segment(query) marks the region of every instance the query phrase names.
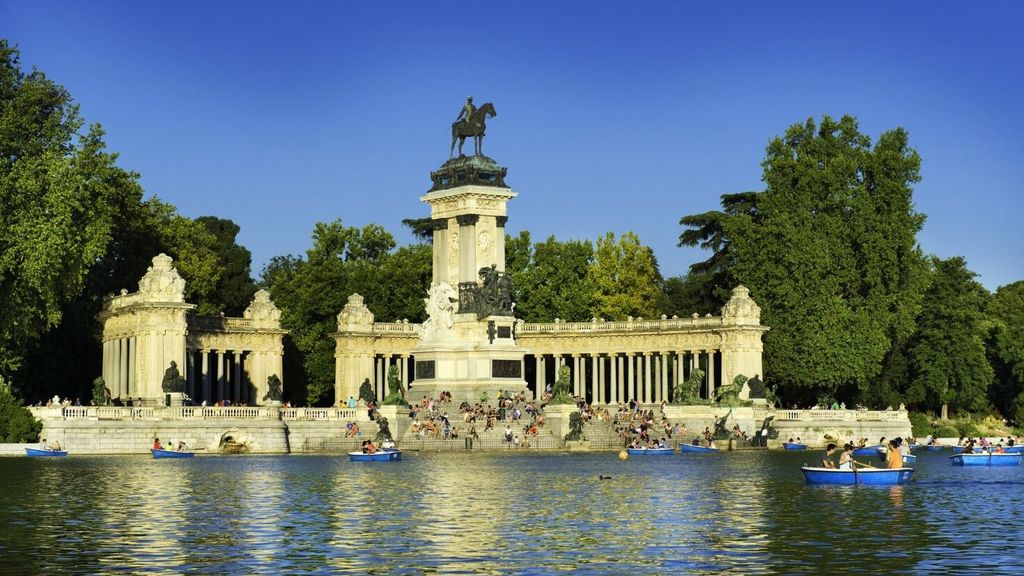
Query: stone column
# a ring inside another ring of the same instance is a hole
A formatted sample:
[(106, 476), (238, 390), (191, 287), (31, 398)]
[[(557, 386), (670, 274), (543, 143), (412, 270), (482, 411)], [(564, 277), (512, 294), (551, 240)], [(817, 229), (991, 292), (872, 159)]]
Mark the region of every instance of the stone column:
[(620, 358), (617, 353), (609, 355), (609, 399), (609, 404), (616, 404), (620, 401), (621, 395), (621, 387), (619, 373), (621, 371)]
[(710, 351), (701, 351), (700, 353), (705, 359), (705, 381), (708, 385), (708, 396), (709, 400), (715, 398), (715, 375), (712, 369), (713, 360)]
[(460, 242), (460, 273), (459, 282), (476, 282), (478, 279), (478, 271), (480, 267), (476, 261), (477, 244), (476, 225), (480, 216), (473, 214), (464, 214), (456, 217), (460, 230), (459, 238)]
[(202, 400), (210, 404), (211, 396), (211, 376), (209, 366), (209, 351), (205, 350), (200, 350), (201, 358), (202, 390)]
[(242, 388), (241, 373), (242, 375), (242, 351), (236, 351), (238, 350), (232, 352), (234, 363), (234, 372), (233, 379), (234, 397), (233, 402), (244, 403)]
[(652, 376), (651, 367), (651, 353), (644, 353), (644, 384), (643, 401), (645, 404), (651, 402), (652, 397), (651, 380)]
[(226, 365), (227, 359), (224, 355), (224, 351), (220, 351), (213, 351), (217, 356), (217, 401), (224, 400), (226, 393), (225, 387), (227, 377), (226, 372)]
[(671, 352), (662, 352), (661, 359), (661, 372), (662, 376), (661, 381), (659, 402), (663, 400), (669, 400), (669, 365), (671, 356)]
[(573, 362), (573, 395), (578, 396), (582, 394), (581, 374), (582, 358), (576, 354), (572, 354)]
[[(449, 276), (447, 252), (448, 242), (448, 220), (444, 218), (432, 220), (433, 234), (433, 246), (438, 247), (433, 250), (433, 282), (437, 284), (448, 281)], [(347, 401), (346, 397), (338, 401)]]
[(623, 400), (627, 402), (632, 400), (636, 400), (636, 395), (634, 383), (635, 370), (634, 363), (636, 359), (636, 353), (626, 353), (626, 396)]
[(540, 400), (546, 388), (546, 358), (542, 355), (537, 355), (535, 358), (536, 371), (534, 400)]

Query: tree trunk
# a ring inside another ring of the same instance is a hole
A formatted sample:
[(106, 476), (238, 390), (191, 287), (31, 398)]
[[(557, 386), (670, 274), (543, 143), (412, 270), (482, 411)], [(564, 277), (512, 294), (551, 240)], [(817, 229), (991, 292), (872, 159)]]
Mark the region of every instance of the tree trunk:
[(947, 403), (943, 403), (941, 407), (941, 415), (940, 417), (942, 421), (948, 421), (948, 405)]

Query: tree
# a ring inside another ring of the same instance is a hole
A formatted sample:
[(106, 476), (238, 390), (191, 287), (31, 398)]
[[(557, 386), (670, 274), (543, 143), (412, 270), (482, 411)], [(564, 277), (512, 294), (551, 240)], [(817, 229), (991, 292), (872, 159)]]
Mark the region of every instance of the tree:
[(927, 279), (926, 262), (915, 240), (925, 218), (913, 210), (911, 185), (919, 180), (920, 156), (909, 146), (907, 133), (899, 128), (883, 133), (873, 148), (868, 137), (860, 133), (855, 119), (846, 115), (838, 122), (826, 116), (818, 127), (812, 119), (790, 127), (783, 137), (770, 141), (763, 164), (766, 189), (753, 201), (754, 210), (742, 209), (719, 220), (724, 238), (728, 239), (728, 270), (737, 283), (747, 285), (762, 308), (762, 322), (773, 329), (765, 335), (765, 358), (769, 376), (786, 396), (808, 400), (820, 393), (832, 395), (838, 390), (859, 392), (880, 372), (882, 360), (894, 344), (912, 335)]
[(930, 286), (925, 294), (922, 311), (917, 320), (917, 331), (910, 344), (909, 353), (914, 376), (906, 393), (908, 402), (930, 408), (941, 407), (941, 419), (947, 419), (950, 405), (955, 409), (980, 410), (987, 406), (986, 392), (994, 376), (985, 354), (984, 337), (987, 329), (985, 310), (989, 294), (975, 279), (976, 275), (967, 269), (965, 261), (960, 256), (944, 260), (933, 258), (934, 269)]
[(529, 322), (551, 322), (556, 318), (569, 321), (584, 321), (591, 317), (595, 288), (588, 272), (593, 261), (593, 247), (590, 242), (573, 240), (560, 242), (553, 235), (543, 242), (531, 244), (529, 232), (523, 232), (517, 237), (509, 236), (506, 243), (506, 268), (511, 277), (514, 289), (515, 311), (517, 315)]
[(721, 308), (717, 297), (708, 297), (711, 291), (710, 276), (706, 274), (691, 272), (685, 275), (666, 278), (662, 284), (658, 306), (661, 313), (670, 316), (687, 317), (696, 312), (702, 316), (707, 313), (718, 314)]
[(196, 219), (216, 240), (214, 247), (219, 273), (213, 292), (207, 298), (207, 307), (230, 316), (241, 316), (251, 301), (256, 290), (255, 284), (251, 277), (251, 254), (249, 250), (237, 244), (237, 236), (241, 228), (231, 220), (210, 216), (203, 216)]
[(427, 243), (432, 243), (433, 239), (433, 221), (431, 217), (425, 217), (423, 218), (409, 218), (401, 220), (402, 225), (409, 229), (419, 241)]
[(609, 232), (597, 240), (594, 260), (588, 272), (588, 277), (594, 285), (594, 302), (591, 309), (593, 316), (623, 321), (628, 316), (650, 318), (656, 316), (662, 278), (651, 249), (641, 244), (637, 235), (632, 232), (624, 233), (616, 243), (614, 232)]
[(1024, 281), (1019, 281), (998, 288), (989, 301), (987, 312), (991, 323), (991, 329), (987, 339), (987, 355), (994, 371), (994, 377), (990, 397), (992, 402), (1004, 416), (1020, 426), (1024, 423)]
[(403, 247), (396, 251), (393, 237), (377, 224), (361, 228), (345, 227), (337, 220), (330, 223), (316, 223), (313, 234), (313, 245), (303, 258), (291, 256), (274, 258), (263, 272), (261, 284), (268, 288), (275, 302), (282, 312), (282, 326), (291, 331), (285, 346), (294, 345), (299, 365), (289, 364), (288, 396), (297, 399), (296, 392), (304, 393), (304, 402), (315, 406), (330, 401), (334, 382), (334, 342), (330, 335), (337, 330), (337, 316), (352, 293), (360, 293), (378, 321), (408, 319), (413, 322), (422, 321), (424, 314), (423, 299), (430, 283), (431, 247), (424, 244)]
[(42, 423), (36, 420), (29, 410), (16, 398), (9, 384), (0, 375), (0, 443), (24, 443), (37, 441), (42, 428)]
[(5, 232), (0, 239), (0, 373), (10, 374), (22, 364), (25, 354), (51, 329), (63, 320), (66, 305), (82, 294), (91, 266), (102, 260), (113, 238), (113, 231), (121, 217), (118, 206), (141, 195), (137, 174), (116, 167), (117, 156), (106, 151), (101, 127), (93, 124), (84, 135), (79, 132), (84, 123), (69, 93), (37, 70), (25, 74), (20, 70), (19, 53), (0, 38), (0, 228)]
[(721, 196), (722, 211), (711, 211), (700, 214), (684, 216), (680, 219), (680, 225), (689, 227), (679, 235), (678, 246), (697, 246), (713, 252), (707, 260), (690, 265), (690, 272), (686, 277), (687, 291), (691, 294), (688, 298), (694, 308), (701, 310), (719, 310), (731, 295), (731, 291), (738, 283), (732, 275), (732, 267), (733, 259), (729, 248), (731, 243), (723, 224), (726, 220), (739, 215), (745, 215), (757, 222), (758, 217), (757, 204), (759, 192), (748, 191), (739, 193), (725, 194)]

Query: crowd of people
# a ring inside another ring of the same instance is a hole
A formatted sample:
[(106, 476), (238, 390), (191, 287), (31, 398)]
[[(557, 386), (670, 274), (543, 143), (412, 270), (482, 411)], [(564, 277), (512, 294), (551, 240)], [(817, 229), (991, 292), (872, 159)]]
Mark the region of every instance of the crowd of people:
[[(455, 407), (450, 393), (442, 391), (436, 399), (423, 396), (419, 402), (410, 405), (409, 412), (411, 433), (423, 439), (457, 440), (461, 438), (480, 440), (480, 431), (486, 432), (496, 429), (501, 423), (505, 424), (503, 440), (511, 446), (522, 447), (529, 445), (529, 439), (538, 436), (545, 422), (543, 412), (536, 402), (528, 399), (525, 393), (513, 393), (509, 391), (499, 391), (494, 405), (485, 397), (472, 404), (465, 400)], [(513, 427), (521, 430), (521, 434), (517, 434)], [(464, 427), (460, 432), (459, 423)]]

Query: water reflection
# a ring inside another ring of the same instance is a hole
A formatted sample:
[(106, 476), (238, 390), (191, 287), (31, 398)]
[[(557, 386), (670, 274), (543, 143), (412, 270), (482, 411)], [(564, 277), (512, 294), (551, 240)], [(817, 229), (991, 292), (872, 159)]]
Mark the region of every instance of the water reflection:
[(954, 469), (942, 455), (921, 454), (915, 484), (897, 487), (806, 487), (797, 468), (808, 456), (797, 453), (732, 453), (618, 460), (614, 454), (597, 454), (410, 454), (402, 463), (355, 464), (336, 457), (210, 457), (187, 460), (154, 460), (143, 457), (77, 457), (58, 462), (20, 458), (0, 459), (0, 573), (71, 572), (220, 573), (422, 573), (685, 573), (689, 572), (816, 573), (853, 569), (894, 573), (973, 569), (1008, 573), (1024, 570), (1024, 561), (1002, 552), (1024, 535), (1018, 519), (1016, 497), (1024, 483), (1024, 468)]

